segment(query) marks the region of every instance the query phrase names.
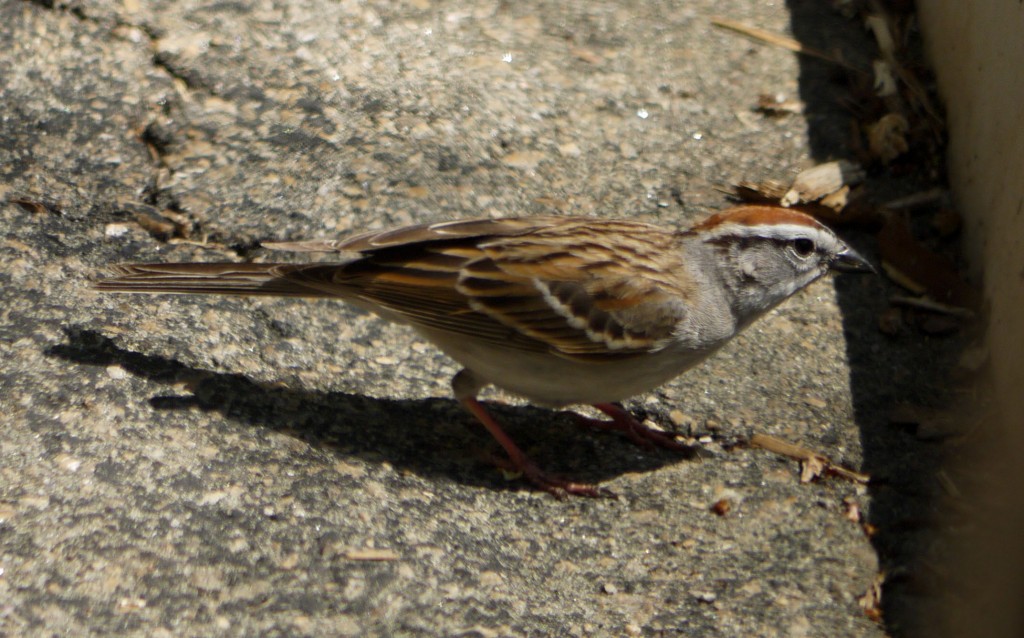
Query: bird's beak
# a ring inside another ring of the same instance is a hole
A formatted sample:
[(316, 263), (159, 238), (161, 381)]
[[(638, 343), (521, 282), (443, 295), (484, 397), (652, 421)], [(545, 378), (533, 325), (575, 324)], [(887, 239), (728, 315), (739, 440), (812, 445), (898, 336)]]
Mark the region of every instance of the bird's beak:
[(846, 247), (842, 251), (837, 254), (830, 267), (835, 271), (851, 273), (863, 273), (878, 274), (874, 266), (852, 248)]

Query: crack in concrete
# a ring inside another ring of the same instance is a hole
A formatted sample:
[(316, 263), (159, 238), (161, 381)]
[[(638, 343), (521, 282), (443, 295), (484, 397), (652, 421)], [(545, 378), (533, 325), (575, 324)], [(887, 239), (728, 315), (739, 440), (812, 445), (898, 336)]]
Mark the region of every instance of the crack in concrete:
[[(170, 153), (169, 149), (176, 144), (188, 145), (187, 137), (178, 135), (172, 127), (166, 126), (160, 121), (168, 111), (175, 111), (177, 120), (186, 120), (185, 112), (175, 94), (170, 94), (162, 102), (162, 107), (148, 109), (148, 116), (143, 116), (145, 123), (134, 137), (147, 148), (155, 168), (142, 191), (142, 198), (138, 204), (148, 206), (160, 211), (170, 211), (187, 216), (192, 225), (191, 232), (205, 236), (211, 232), (200, 219), (185, 209), (180, 200), (172, 191), (161, 184), (174, 176), (177, 171), (166, 159)], [(145, 38), (145, 45), (149, 51), (151, 65), (171, 79), (174, 86), (213, 95), (217, 92), (207, 83), (198, 78), (196, 74), (175, 64), (173, 53), (161, 50), (159, 42), (165, 38), (158, 28), (144, 22), (134, 22), (115, 13), (108, 16), (100, 16), (89, 14), (82, 5), (76, 2), (61, 2), (54, 0), (23, 0), (49, 11), (70, 15), (78, 20), (108, 29), (114, 37), (131, 42), (139, 43), (119, 30), (133, 30)], [(113, 208), (124, 210), (124, 206), (114, 203)]]

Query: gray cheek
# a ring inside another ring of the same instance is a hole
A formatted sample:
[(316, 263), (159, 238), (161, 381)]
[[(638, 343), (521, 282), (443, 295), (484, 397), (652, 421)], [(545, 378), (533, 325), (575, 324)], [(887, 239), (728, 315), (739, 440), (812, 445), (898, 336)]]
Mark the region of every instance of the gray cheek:
[(758, 279), (759, 275), (763, 275), (763, 266), (759, 264), (755, 256), (748, 252), (740, 256), (739, 263), (739, 269), (743, 278), (747, 280), (753, 280)]

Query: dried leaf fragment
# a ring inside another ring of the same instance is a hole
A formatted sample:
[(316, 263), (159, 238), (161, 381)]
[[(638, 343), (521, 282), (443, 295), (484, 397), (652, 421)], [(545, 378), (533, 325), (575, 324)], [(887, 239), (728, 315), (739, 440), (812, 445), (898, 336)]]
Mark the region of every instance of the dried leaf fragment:
[(726, 498), (722, 498), (713, 503), (710, 508), (712, 512), (719, 516), (723, 517), (731, 511), (732, 507), (732, 503), (730, 499)]
[(916, 425), (920, 420), (920, 413), (918, 407), (907, 404), (899, 404), (889, 413), (888, 418), (889, 423), (893, 425)]
[(951, 411), (905, 404), (901, 404), (891, 411), (888, 419), (890, 424), (904, 426), (915, 426), (915, 436), (921, 441), (938, 441), (965, 434), (970, 425), (963, 415)]
[(147, 605), (147, 601), (145, 599), (138, 597), (123, 597), (118, 600), (116, 607), (116, 611), (119, 613), (128, 613), (144, 609)]
[(63, 211), (58, 204), (51, 202), (47, 202), (25, 198), (11, 198), (8, 202), (17, 205), (25, 211), (39, 215), (49, 214), (62, 215)]
[(828, 466), (828, 459), (819, 455), (810, 455), (801, 461), (801, 470), (800, 483), (809, 483), (824, 474)]
[(962, 218), (956, 210), (948, 207), (943, 207), (932, 216), (931, 221), (932, 226), (943, 238), (955, 235), (962, 228)]
[(910, 149), (906, 137), (909, 130), (909, 124), (905, 117), (896, 113), (890, 113), (883, 116), (876, 122), (867, 126), (867, 134), (870, 153), (884, 164), (888, 164)]
[(604, 56), (600, 53), (589, 47), (581, 47), (570, 46), (569, 53), (574, 57), (582, 61), (595, 66), (601, 64), (604, 60)]
[(886, 578), (885, 572), (879, 572), (875, 577), (865, 593), (857, 600), (860, 606), (869, 619), (875, 622), (882, 622), (882, 610), (881, 605), (883, 588)]
[(168, 242), (174, 239), (180, 239), (189, 237), (192, 231), (190, 220), (183, 214), (170, 210), (162, 210), (145, 203), (133, 201), (120, 201), (118, 205), (117, 215), (129, 218), (158, 241)]
[(989, 359), (989, 351), (987, 346), (983, 345), (976, 345), (967, 348), (963, 351), (958, 361), (957, 366), (966, 372), (973, 374), (979, 372), (987, 363)]
[(175, 236), (182, 237), (184, 230), (182, 226), (158, 214), (152, 213), (144, 213), (140, 212), (135, 215), (135, 222), (152, 236), (161, 241), (166, 241)]
[(922, 319), (918, 325), (919, 329), (924, 333), (931, 336), (948, 336), (958, 333), (961, 327), (961, 322), (955, 318), (948, 316), (931, 315)]
[(906, 220), (893, 217), (889, 220), (879, 233), (878, 238), (883, 269), (897, 283), (917, 294), (927, 293), (931, 298), (941, 303), (970, 309), (978, 306), (978, 295), (971, 287), (961, 280), (952, 262), (947, 258), (932, 251), (915, 239)]
[(904, 327), (902, 312), (899, 308), (893, 307), (889, 307), (882, 312), (878, 318), (878, 323), (879, 331), (886, 335), (891, 337), (900, 334)]

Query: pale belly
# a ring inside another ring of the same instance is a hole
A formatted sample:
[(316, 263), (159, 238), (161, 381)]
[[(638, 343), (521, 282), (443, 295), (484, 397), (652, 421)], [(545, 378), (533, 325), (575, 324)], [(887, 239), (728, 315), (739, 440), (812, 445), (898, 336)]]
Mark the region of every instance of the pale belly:
[(668, 347), (660, 351), (623, 359), (597, 362), (573, 360), (550, 354), (536, 353), (455, 338), (450, 334), (419, 329), (444, 352), (479, 377), (502, 389), (524, 397), (538, 405), (557, 407), (572, 404), (590, 404), (620, 401), (651, 390), (667, 382), (712, 354), (714, 350), (698, 354), (680, 347)]

